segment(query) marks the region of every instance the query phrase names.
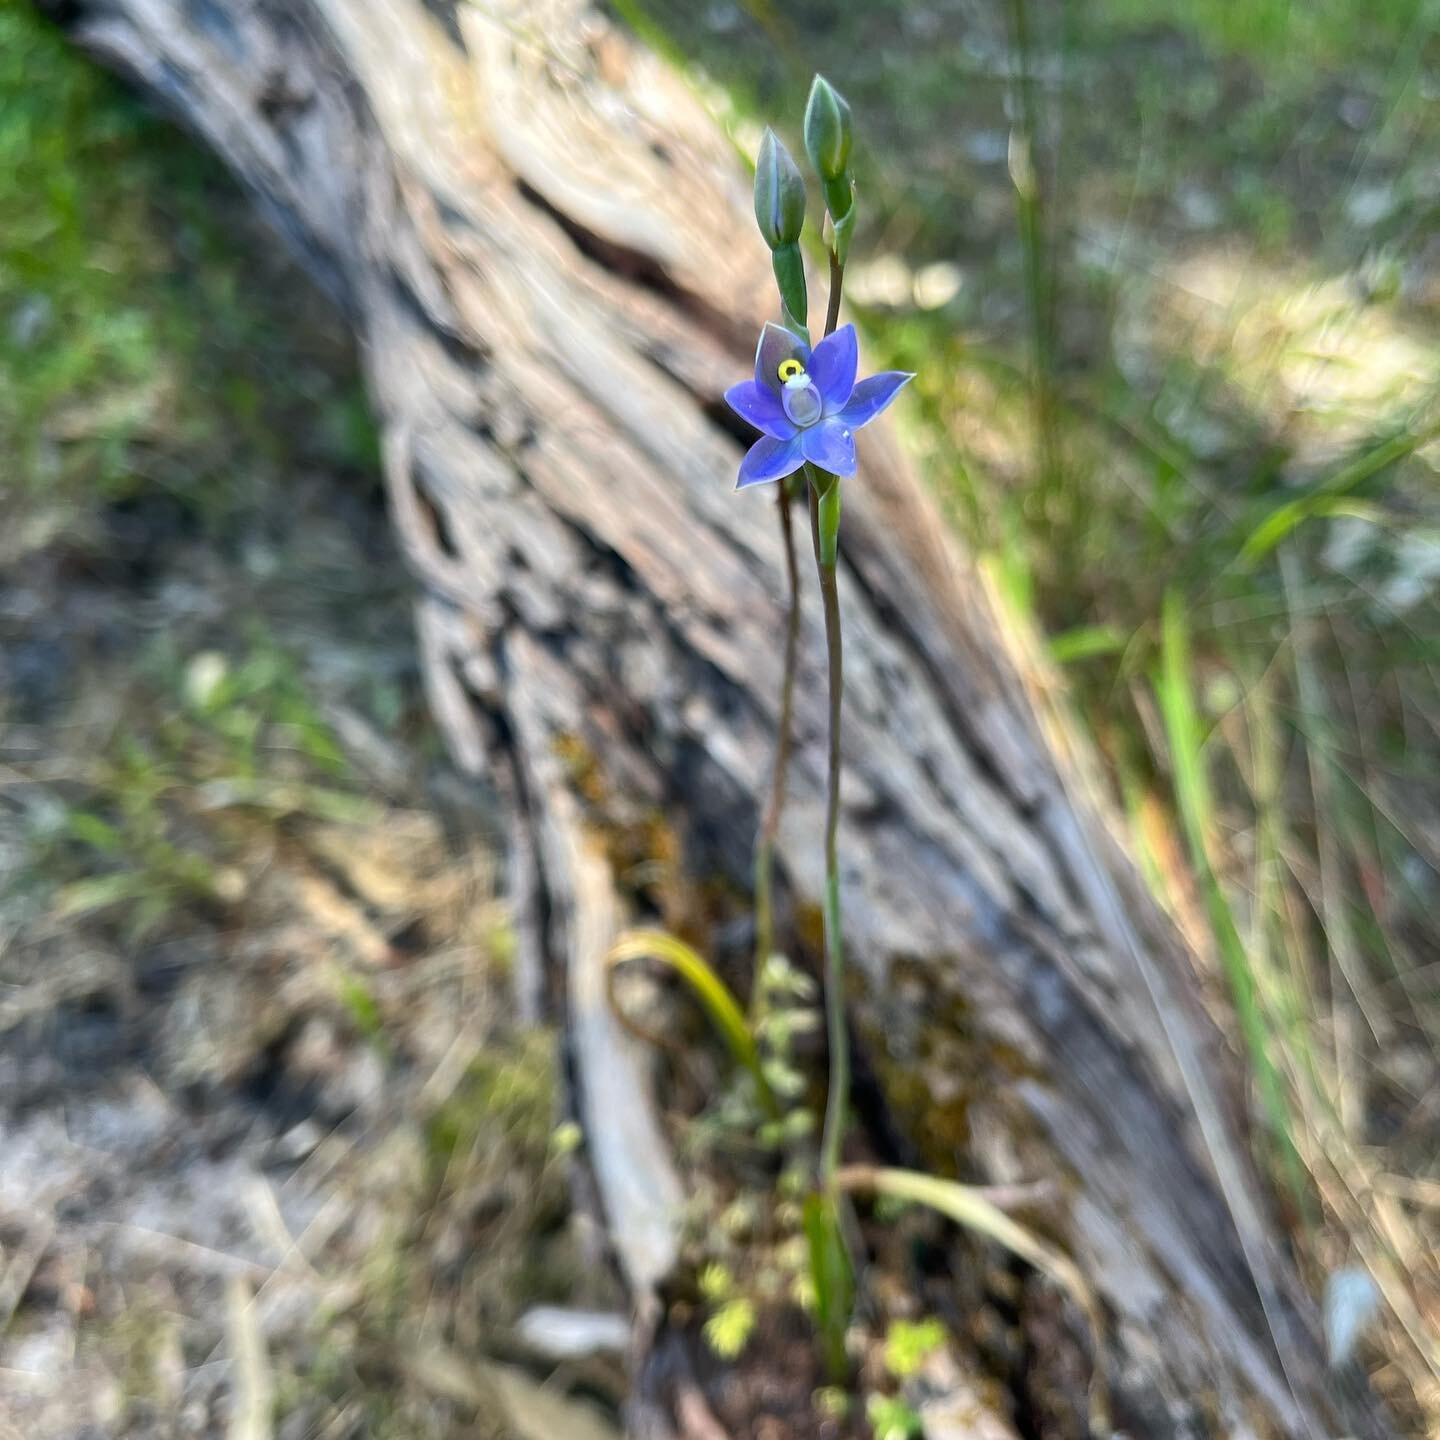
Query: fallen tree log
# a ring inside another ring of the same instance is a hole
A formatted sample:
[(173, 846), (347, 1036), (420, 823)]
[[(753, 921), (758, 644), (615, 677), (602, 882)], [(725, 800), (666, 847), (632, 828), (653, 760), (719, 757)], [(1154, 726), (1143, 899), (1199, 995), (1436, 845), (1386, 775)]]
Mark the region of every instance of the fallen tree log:
[[(645, 1293), (671, 1265), (678, 1184), (644, 1093), (646, 1059), (608, 1018), (599, 961), (625, 914), (602, 827), (658, 814), (679, 827), (689, 869), (744, 881), (776, 723), (783, 603), (780, 548), (768, 497), (730, 491), (741, 445), (719, 396), (744, 369), (769, 297), (765, 252), (748, 230), (746, 185), (729, 143), (682, 82), (580, 0), (44, 0), (79, 42), (171, 110), (220, 154), (354, 325), (380, 425), (394, 522), (419, 586), (417, 625), (432, 707), (458, 764), (493, 785), (510, 823), (510, 886), (522, 942), (521, 1007), (564, 1010), (599, 1192), (631, 1288)], [(1035, 722), (1022, 676), (967, 562), (893, 445), (866, 433), (860, 479), (848, 485), (841, 582), (847, 639), (845, 893), (854, 1025), (900, 1121), (938, 1158), (1000, 1182), (1052, 1177), (1065, 1197), (1058, 1236), (1104, 1296), (1114, 1330), (1114, 1384), (1122, 1420), (1143, 1435), (1386, 1433), (1368, 1393), (1338, 1394), (1323, 1367), (1311, 1316), (1245, 1153), (1235, 1065), (1195, 1002), (1192, 962)], [(819, 896), (824, 701), (817, 605), (807, 612), (793, 797), (782, 832), (783, 879), (799, 915)]]

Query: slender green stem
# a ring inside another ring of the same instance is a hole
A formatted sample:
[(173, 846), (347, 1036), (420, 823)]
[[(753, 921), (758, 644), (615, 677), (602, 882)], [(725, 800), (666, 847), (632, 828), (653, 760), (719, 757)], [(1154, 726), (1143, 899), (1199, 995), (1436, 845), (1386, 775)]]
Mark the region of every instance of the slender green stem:
[(828, 336), (834, 332), (838, 325), (839, 314), (843, 284), (844, 267), (833, 247), (828, 251), (829, 259), (830, 286), (824, 335)]
[(785, 798), (792, 739), (795, 680), (801, 612), (799, 573), (790, 498), (784, 480), (776, 488), (779, 519), (787, 570), (788, 608), (778, 734), (771, 787), (756, 844), (754, 877), (756, 917), (755, 972), (751, 1003), (752, 1018), (759, 1016), (762, 994), (761, 971), (773, 950), (774, 934), (773, 891), (774, 856)]
[[(843, 692), (843, 650), (838, 600), (837, 567), (834, 540), (838, 519), (838, 479), (810, 472), (810, 503), (812, 536), (822, 599), (828, 661), (829, 727), (827, 779), (827, 804), (824, 851), (826, 874), (824, 909), (824, 937), (826, 966), (825, 1001), (829, 1055), (829, 1083), (821, 1145), (820, 1168), (822, 1181), (828, 1190), (839, 1167), (849, 1088), (849, 1053), (844, 1007), (844, 981), (838, 861), (838, 835), (841, 767), (841, 731)], [(829, 478), (829, 487), (822, 493), (823, 478)]]
[[(820, 1180), (831, 1191), (840, 1162), (849, 1093), (849, 1049), (844, 1006), (844, 978), (838, 857), (843, 691), (843, 650), (837, 579), (840, 481), (807, 465), (811, 530), (822, 601), (827, 650), (829, 710), (825, 858), (824, 940), (826, 965), (825, 1000), (829, 1057), (829, 1081), (820, 1152)], [(830, 286), (824, 335), (833, 334), (838, 324), (845, 267), (832, 246), (829, 253)]]

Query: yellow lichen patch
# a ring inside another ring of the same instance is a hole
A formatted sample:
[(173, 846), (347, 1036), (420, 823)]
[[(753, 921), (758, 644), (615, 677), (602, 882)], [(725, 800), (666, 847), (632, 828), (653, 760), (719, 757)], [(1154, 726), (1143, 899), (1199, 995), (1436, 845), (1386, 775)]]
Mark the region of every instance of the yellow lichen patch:
[(571, 782), (584, 800), (591, 805), (602, 805), (608, 794), (601, 767), (593, 750), (580, 736), (572, 732), (558, 733), (552, 743), (554, 752), (565, 766)]
[[(824, 921), (823, 910), (818, 904), (797, 904), (794, 920), (795, 929), (800, 948), (805, 952), (818, 955), (823, 952), (824, 938)], [(852, 968), (851, 975), (855, 982), (863, 984), (863, 977), (855, 978), (858, 973)]]
[(600, 843), (619, 887), (659, 911), (665, 928), (703, 950), (707, 933), (716, 917), (733, 913), (734, 888), (695, 880), (685, 874), (682, 837), (668, 815), (655, 808), (629, 806), (611, 791), (597, 756), (584, 739), (570, 731), (556, 736), (552, 747), (566, 769), (568, 779), (585, 806), (588, 827)]

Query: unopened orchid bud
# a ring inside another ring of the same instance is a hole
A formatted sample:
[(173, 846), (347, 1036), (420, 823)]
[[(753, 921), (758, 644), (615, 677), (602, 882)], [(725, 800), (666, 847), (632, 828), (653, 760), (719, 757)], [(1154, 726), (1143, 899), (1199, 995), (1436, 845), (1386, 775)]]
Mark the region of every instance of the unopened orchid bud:
[[(823, 181), (830, 182), (848, 179), (848, 166), (852, 141), (851, 111), (847, 103), (823, 76), (816, 75), (811, 87), (804, 118), (804, 136), (806, 148), (812, 164)], [(837, 212), (843, 215), (848, 205)]]
[(757, 157), (754, 190), (754, 205), (757, 224), (768, 246), (774, 251), (785, 245), (792, 245), (799, 240), (806, 214), (806, 196), (804, 183), (799, 170), (786, 148), (771, 129), (766, 127)]

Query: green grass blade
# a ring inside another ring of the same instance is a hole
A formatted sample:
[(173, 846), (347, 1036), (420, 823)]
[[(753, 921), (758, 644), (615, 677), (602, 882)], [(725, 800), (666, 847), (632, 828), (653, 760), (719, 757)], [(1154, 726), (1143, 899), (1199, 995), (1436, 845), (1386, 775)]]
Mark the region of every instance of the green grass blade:
[(1352, 490), (1392, 464), (1414, 452), (1440, 433), (1440, 427), (1432, 425), (1419, 429), (1407, 429), (1347, 464), (1309, 493), (1286, 502), (1269, 513), (1251, 532), (1241, 547), (1239, 561), (1242, 567), (1251, 567), (1270, 552), (1305, 519), (1317, 516), (1353, 514), (1365, 519), (1375, 519), (1375, 508), (1342, 499)]
[(1131, 638), (1120, 626), (1106, 624), (1076, 627), (1052, 636), (1049, 642), (1051, 657), (1059, 665), (1093, 657), (1117, 654), (1123, 651)]
[[(685, 981), (736, 1060), (753, 1078), (761, 1104), (771, 1118), (779, 1117), (779, 1107), (764, 1073), (755, 1039), (743, 1011), (731, 990), (701, 955), (676, 937), (658, 930), (635, 930), (621, 935), (603, 960), (609, 977), (620, 964), (649, 958), (669, 966)], [(637, 1029), (623, 1014), (608, 983), (611, 1005), (619, 1019), (633, 1030)], [(655, 1038), (637, 1031), (647, 1040), (658, 1043)]]
[(1305, 1192), (1297, 1155), (1289, 1130), (1289, 1107), (1271, 1049), (1271, 1027), (1259, 999), (1250, 961), (1233, 911), (1211, 862), (1208, 839), (1214, 824), (1213, 803), (1203, 753), (1204, 738), (1192, 691), (1189, 629), (1182, 596), (1173, 587), (1166, 592), (1162, 610), (1161, 667), (1155, 683), (1168, 744), (1176, 798), (1182, 826), (1257, 1085), (1265, 1118), (1280, 1145), (1287, 1172), (1298, 1197)]
[(1110, 1431), (1105, 1319), (1098, 1297), (1076, 1263), (997, 1207), (981, 1190), (919, 1172), (867, 1166), (849, 1166), (838, 1171), (835, 1183), (846, 1191), (862, 1191), (920, 1204), (943, 1214), (954, 1223), (999, 1244), (1065, 1288), (1084, 1315), (1091, 1331), (1094, 1360), (1090, 1392), (1090, 1424), (1098, 1435)]
[(812, 1193), (804, 1200), (803, 1221), (808, 1248), (810, 1272), (816, 1298), (816, 1317), (822, 1340), (827, 1373), (832, 1384), (843, 1385), (846, 1381), (849, 1367), (845, 1348), (845, 1335), (854, 1306), (855, 1281), (843, 1235), (838, 1207), (833, 1193)]

